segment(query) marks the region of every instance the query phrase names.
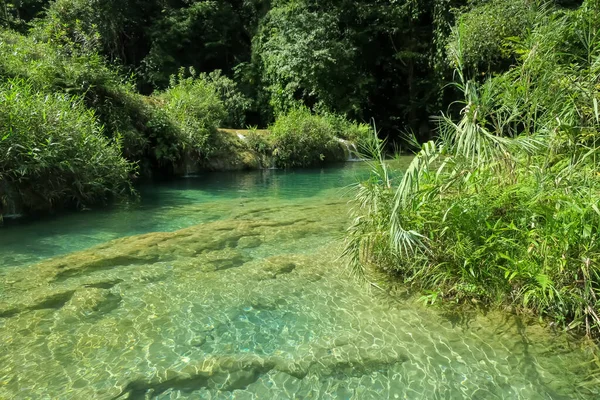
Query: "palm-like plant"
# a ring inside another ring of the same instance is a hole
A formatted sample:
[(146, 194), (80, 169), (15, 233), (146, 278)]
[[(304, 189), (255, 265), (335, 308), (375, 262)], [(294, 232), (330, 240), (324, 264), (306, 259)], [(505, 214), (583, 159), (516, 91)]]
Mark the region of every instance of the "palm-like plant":
[(570, 330), (581, 326), (588, 335), (600, 333), (600, 182), (597, 139), (600, 122), (600, 19), (592, 2), (573, 12), (558, 12), (545, 6), (539, 9), (537, 23), (528, 37), (518, 45), (520, 63), (502, 75), (487, 78), (484, 82), (469, 78), (463, 68), (460, 35), (449, 50), (456, 69), (452, 86), (463, 94), (457, 121), (447, 114), (439, 116), (437, 138), (420, 146), (412, 162), (396, 186), (390, 179), (382, 155), (383, 146), (373, 144), (368, 150), (372, 157), (373, 178), (359, 187), (354, 223), (349, 232), (345, 254), (354, 273), (364, 278), (369, 264), (394, 272), (406, 283), (428, 293), (423, 299), (432, 302), (439, 298), (506, 303), (518, 309), (530, 309), (564, 324)]

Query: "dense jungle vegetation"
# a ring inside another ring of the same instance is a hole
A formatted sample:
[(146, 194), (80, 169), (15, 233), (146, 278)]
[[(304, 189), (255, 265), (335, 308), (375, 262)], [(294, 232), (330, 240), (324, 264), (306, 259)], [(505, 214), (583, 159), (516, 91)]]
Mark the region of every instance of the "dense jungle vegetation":
[[(372, 157), (373, 178), (359, 185), (354, 225), (350, 228), (345, 252), (356, 275), (368, 280), (370, 265), (385, 270), (427, 295), (422, 299), (506, 305), (547, 317), (567, 328), (593, 335), (600, 331), (600, 276), (599, 261), (600, 187), (598, 132), (600, 124), (600, 2), (596, 0), (399, 0), (296, 0), (148, 1), (132, 0), (2, 0), (0, 10), (0, 216), (18, 210), (25, 212), (44, 211), (69, 206), (81, 207), (134, 193), (132, 181), (136, 176), (174, 174), (189, 157), (203, 163), (243, 150), (259, 155), (260, 162), (280, 167), (308, 166), (340, 159), (340, 139), (354, 141)], [(393, 146), (417, 151), (412, 165), (398, 182), (389, 170), (382, 154)], [(252, 127), (244, 140), (218, 129)], [(380, 136), (371, 134), (370, 120), (376, 120)]]
[[(459, 113), (439, 113), (437, 136), (422, 145), (413, 140), (418, 152), (407, 172), (396, 183), (381, 156), (382, 144), (374, 140), (367, 149), (373, 156), (371, 180), (360, 185), (354, 223), (349, 232), (346, 250), (353, 271), (362, 278), (368, 278), (366, 266), (373, 264), (392, 274), (424, 294), (421, 300), (431, 303), (441, 300), (482, 304), (503, 304), (514, 309), (547, 317), (559, 326), (595, 337), (600, 333), (600, 186), (598, 129), (600, 124), (600, 2), (587, 0), (580, 7), (565, 9), (547, 3), (493, 2), (476, 7), (460, 16), (451, 34), (447, 49), (447, 61), (454, 69), (452, 87), (463, 95), (455, 103)], [(498, 24), (497, 15), (523, 19), (517, 25), (528, 27), (519, 35), (501, 40), (503, 29), (511, 30), (511, 24)], [(479, 34), (487, 29), (499, 29), (495, 34)], [(480, 47), (474, 38), (489, 45)], [(522, 10), (512, 10), (516, 3)]]
[[(457, 99), (457, 91), (446, 86), (452, 79), (452, 66), (446, 49), (451, 37), (451, 27), (459, 20), (465, 43), (465, 63), (489, 74), (504, 70), (517, 59), (513, 41), (524, 38), (536, 18), (528, 1), (423, 0), (397, 1), (299, 0), (167, 1), (111, 0), (1, 0), (0, 5), (0, 98), (7, 107), (0, 107), (0, 153), (4, 155), (0, 169), (0, 214), (41, 212), (64, 207), (82, 207), (132, 193), (131, 180), (137, 176), (180, 174), (190, 160), (212, 169), (226, 164), (241, 167), (273, 166), (282, 167), (306, 166), (345, 159), (340, 139), (361, 143), (367, 136), (372, 119), (397, 148), (403, 148), (402, 132), (413, 130), (421, 143), (435, 136), (435, 124), (430, 119)], [(247, 138), (223, 134), (218, 128), (271, 128), (269, 134), (253, 129)], [(577, 1), (553, 6), (577, 8)]]

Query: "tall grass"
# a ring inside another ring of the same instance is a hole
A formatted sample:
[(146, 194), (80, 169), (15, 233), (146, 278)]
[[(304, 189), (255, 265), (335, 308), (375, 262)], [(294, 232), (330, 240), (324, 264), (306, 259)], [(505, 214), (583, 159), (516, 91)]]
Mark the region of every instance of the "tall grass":
[[(466, 75), (463, 65), (463, 51), (458, 31), (451, 51), (456, 69), (454, 86), (464, 94), (458, 119), (441, 114), (436, 139), (421, 146), (409, 168), (398, 182), (391, 182), (380, 173), (386, 168), (383, 160), (377, 159), (372, 180), (360, 185), (355, 208), (355, 221), (349, 231), (345, 253), (352, 272), (365, 280), (368, 265), (389, 271), (423, 295), (422, 300), (433, 303), (440, 300), (504, 305), (550, 318), (570, 330), (580, 330), (589, 336), (600, 334), (600, 190), (598, 129), (600, 125), (598, 101), (600, 97), (600, 29), (597, 6), (588, 1), (579, 11), (561, 13), (539, 10), (535, 27), (529, 36), (519, 43), (520, 62), (509, 71), (479, 83)], [(376, 156), (381, 148), (373, 148)]]
[(109, 64), (95, 52), (94, 47), (86, 40), (76, 42), (62, 31), (51, 31), (57, 26), (40, 24), (27, 37), (8, 30), (0, 30), (0, 79), (25, 78), (35, 90), (47, 93), (61, 93), (80, 96), (84, 105), (93, 110), (104, 127), (104, 136), (121, 143), (123, 155), (128, 159), (140, 164), (143, 174), (157, 169), (169, 169), (183, 158), (185, 153), (191, 151), (204, 158), (209, 158), (218, 142), (215, 138), (216, 131), (223, 121), (233, 123), (242, 120), (247, 101), (239, 92), (232, 81), (217, 72), (207, 75), (184, 77), (183, 71), (172, 78), (170, 87), (149, 97), (137, 93), (130, 79), (121, 76), (121, 71)]
[(152, 139), (165, 133), (165, 129), (153, 131), (151, 121), (161, 118), (160, 112), (142, 96), (136, 93), (132, 84), (120, 75), (118, 70), (110, 67), (100, 56), (93, 52), (75, 51), (63, 40), (57, 43), (54, 37), (38, 37), (39, 32), (35, 31), (29, 37), (10, 31), (0, 29), (0, 80), (17, 79), (27, 80), (34, 90), (50, 94), (57, 93), (80, 96), (85, 106), (95, 111), (95, 115), (104, 127), (103, 134), (110, 139), (117, 139), (121, 142), (124, 154), (129, 160), (139, 162), (151, 154), (150, 147), (154, 144)]
[(0, 217), (12, 209), (19, 209), (27, 211), (47, 210), (68, 205), (83, 206), (105, 201), (110, 198), (129, 194), (131, 189), (128, 175), (136, 168), (122, 157), (118, 142), (109, 140), (104, 137), (102, 128), (92, 112), (84, 107), (82, 97), (60, 94), (49, 95), (34, 89), (30, 83), (16, 78), (0, 84), (0, 169)]

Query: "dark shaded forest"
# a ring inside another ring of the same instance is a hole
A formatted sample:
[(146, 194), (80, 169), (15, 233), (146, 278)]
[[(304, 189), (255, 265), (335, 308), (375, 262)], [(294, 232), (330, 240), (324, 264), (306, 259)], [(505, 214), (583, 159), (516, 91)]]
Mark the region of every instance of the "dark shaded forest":
[[(443, 88), (452, 78), (446, 51), (451, 28), (461, 17), (469, 63), (481, 73), (503, 71), (515, 60), (509, 42), (525, 36), (533, 23), (528, 1), (421, 0), (397, 1), (350, 1), (340, 0), (314, 1), (278, 1), (256, 0), (220, 1), (60, 0), (56, 1), (27, 0), (3, 3), (3, 22), (6, 27), (48, 43), (57, 48), (76, 47), (78, 51), (98, 54), (123, 76), (129, 76), (139, 92), (145, 95), (168, 88), (170, 77), (190, 68), (199, 73), (209, 73), (218, 70), (233, 81), (239, 91), (237, 118), (228, 121), (227, 127), (241, 128), (245, 125), (268, 126), (276, 116), (302, 104), (316, 111), (330, 111), (364, 123), (374, 119), (392, 138), (409, 127), (426, 136), (430, 133), (429, 117), (446, 108), (454, 95)], [(557, 6), (578, 6), (578, 1), (560, 1)]]

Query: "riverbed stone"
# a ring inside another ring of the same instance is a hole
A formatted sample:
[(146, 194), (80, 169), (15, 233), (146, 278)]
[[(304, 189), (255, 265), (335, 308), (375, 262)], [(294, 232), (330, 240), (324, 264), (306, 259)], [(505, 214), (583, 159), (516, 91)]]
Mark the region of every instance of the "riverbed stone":
[[(339, 257), (343, 244), (337, 239), (347, 224), (345, 200), (334, 201), (332, 195), (325, 201), (266, 204), (262, 201), (229, 204), (230, 217), (171, 232), (157, 232), (114, 240), (96, 247), (2, 273), (0, 283), (0, 398), (56, 398), (108, 399), (189, 397), (226, 398), (255, 394), (257, 398), (285, 398), (295, 394), (307, 397), (392, 398), (426, 398), (442, 392), (447, 398), (462, 393), (491, 393), (498, 388), (519, 386), (524, 394), (534, 396), (541, 386), (562, 395), (573, 391), (577, 369), (568, 369), (566, 344), (528, 325), (517, 330), (515, 319), (490, 315), (450, 321), (435, 310), (394, 297), (394, 293), (369, 292), (350, 280)], [(522, 342), (522, 329), (534, 335), (536, 343)], [(194, 205), (184, 211), (202, 213), (202, 207)], [(534, 371), (538, 383), (534, 387), (529, 378)], [(548, 358), (547, 351), (561, 356)]]
[(244, 236), (246, 237), (241, 237), (238, 242), (238, 247), (244, 249), (254, 248), (258, 247), (262, 244), (262, 240), (260, 237), (256, 236)]

